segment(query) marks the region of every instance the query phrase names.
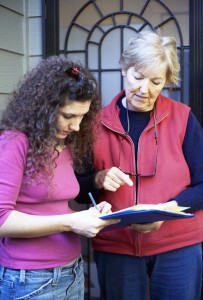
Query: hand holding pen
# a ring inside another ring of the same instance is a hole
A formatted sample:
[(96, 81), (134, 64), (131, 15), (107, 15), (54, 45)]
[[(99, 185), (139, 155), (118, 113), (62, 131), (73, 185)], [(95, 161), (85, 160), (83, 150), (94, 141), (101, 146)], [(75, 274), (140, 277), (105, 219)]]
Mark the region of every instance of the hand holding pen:
[(106, 214), (113, 212), (111, 210), (111, 204), (107, 203), (109, 202), (104, 201), (98, 204), (96, 204), (96, 202), (91, 193), (88, 193), (89, 196), (91, 201), (94, 206), (95, 209), (103, 215)]
[(68, 214), (69, 223), (69, 227), (72, 231), (76, 233), (90, 238), (96, 236), (101, 230), (107, 226), (114, 224), (120, 221), (119, 219), (112, 219), (104, 220), (100, 219), (101, 216), (107, 214), (111, 212), (111, 204), (105, 201), (102, 202), (97, 205), (95, 201), (93, 201), (92, 202), (93, 196), (91, 199), (92, 203), (93, 202), (94, 206), (86, 210), (84, 210), (70, 214)]

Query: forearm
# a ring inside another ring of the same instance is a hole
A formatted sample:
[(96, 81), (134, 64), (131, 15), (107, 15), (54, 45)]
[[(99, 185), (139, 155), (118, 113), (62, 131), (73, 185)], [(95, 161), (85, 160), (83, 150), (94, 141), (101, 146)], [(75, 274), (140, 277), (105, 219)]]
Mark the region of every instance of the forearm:
[(70, 231), (72, 227), (68, 224), (70, 216), (68, 214), (64, 215), (44, 216), (39, 216), (31, 215), (23, 213), (17, 211), (13, 211), (2, 225), (0, 228), (0, 237), (5, 237), (5, 236), (9, 237), (18, 238), (27, 238), (38, 237), (53, 234), (64, 231)]
[(203, 209), (203, 184), (200, 184), (195, 186), (186, 188), (185, 190), (175, 197), (172, 199), (175, 200), (178, 204), (180, 206), (184, 206), (189, 207), (191, 208), (186, 211), (191, 213), (202, 209)]
[(183, 147), (183, 152), (190, 171), (191, 179), (191, 185), (189, 186), (183, 191), (174, 197), (173, 199), (176, 200), (179, 206), (186, 206), (191, 208), (187, 212), (194, 212), (198, 210), (203, 209), (203, 134), (202, 129), (200, 125), (196, 119), (193, 113), (190, 113), (188, 121), (186, 133), (184, 138)]
[(68, 214), (47, 216), (36, 216), (22, 213), (17, 211), (13, 211), (8, 217), (4, 223), (0, 227), (0, 237), (25, 238), (31, 238), (40, 237), (57, 233), (62, 232), (72, 231), (75, 233), (88, 237), (93, 237), (101, 230), (105, 227), (118, 221), (114, 219), (105, 220), (101, 220), (99, 217), (103, 214), (108, 214), (111, 210), (111, 205), (103, 200), (98, 206), (99, 210), (97, 210), (93, 207), (87, 210), (72, 213)]

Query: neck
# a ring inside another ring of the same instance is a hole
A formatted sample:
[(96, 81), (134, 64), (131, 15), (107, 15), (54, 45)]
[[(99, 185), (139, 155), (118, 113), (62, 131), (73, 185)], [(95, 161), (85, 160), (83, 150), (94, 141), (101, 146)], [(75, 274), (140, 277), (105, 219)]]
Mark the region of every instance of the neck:
[(125, 108), (127, 108), (127, 100), (125, 96), (122, 100), (122, 103)]
[(134, 111), (133, 107), (132, 106), (126, 98), (125, 96), (122, 100), (122, 103), (124, 107), (128, 110), (130, 110)]
[(63, 151), (66, 147), (65, 140), (58, 140), (58, 146), (57, 144), (56, 148), (59, 152)]

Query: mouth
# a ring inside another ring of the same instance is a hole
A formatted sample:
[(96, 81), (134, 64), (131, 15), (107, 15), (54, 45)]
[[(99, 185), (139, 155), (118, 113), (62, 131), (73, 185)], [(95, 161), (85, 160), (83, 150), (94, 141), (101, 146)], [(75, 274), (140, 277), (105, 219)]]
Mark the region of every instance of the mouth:
[(136, 94), (134, 94), (134, 96), (142, 100), (147, 100), (149, 98), (147, 97), (142, 95)]
[(60, 134), (64, 136), (66, 136), (70, 134), (72, 132), (66, 131), (62, 130), (64, 131), (60, 131)]

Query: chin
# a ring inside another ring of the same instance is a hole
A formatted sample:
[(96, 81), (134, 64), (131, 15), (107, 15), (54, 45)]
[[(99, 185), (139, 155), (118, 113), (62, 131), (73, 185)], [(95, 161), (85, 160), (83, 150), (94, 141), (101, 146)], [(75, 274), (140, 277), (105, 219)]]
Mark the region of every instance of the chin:
[(58, 134), (56, 135), (57, 139), (65, 139), (67, 136), (68, 135), (62, 134)]

